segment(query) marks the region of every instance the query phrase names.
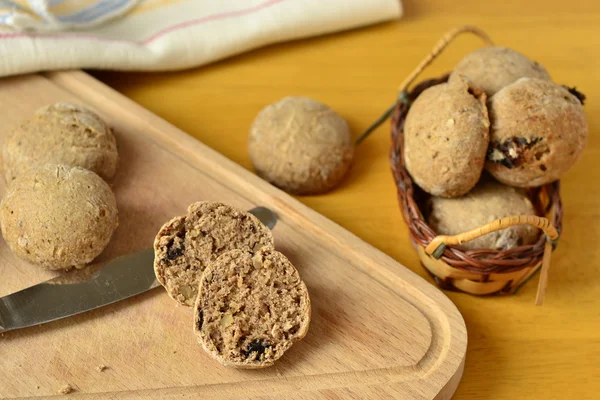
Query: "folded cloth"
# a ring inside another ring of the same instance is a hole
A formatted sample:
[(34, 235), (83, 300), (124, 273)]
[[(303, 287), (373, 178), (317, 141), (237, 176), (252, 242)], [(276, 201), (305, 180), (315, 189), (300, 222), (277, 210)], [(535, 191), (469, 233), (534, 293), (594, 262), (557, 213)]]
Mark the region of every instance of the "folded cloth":
[(92, 27), (101, 24), (124, 14), (137, 4), (138, 0), (41, 0), (16, 1), (0, 0), (0, 24), (21, 30), (32, 31), (58, 31), (72, 29)]
[(171, 70), (187, 68), (201, 65), (271, 43), (279, 42), (337, 31), (397, 18), (402, 14), (401, 0), (133, 0), (32, 0), (0, 1), (0, 76), (48, 70), (78, 68), (126, 70)]

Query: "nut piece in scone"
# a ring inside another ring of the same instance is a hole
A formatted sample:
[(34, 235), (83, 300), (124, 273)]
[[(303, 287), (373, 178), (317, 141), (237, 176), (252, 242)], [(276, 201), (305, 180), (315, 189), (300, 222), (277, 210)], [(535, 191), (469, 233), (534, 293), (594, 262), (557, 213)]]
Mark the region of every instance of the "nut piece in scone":
[(185, 216), (175, 217), (161, 228), (154, 241), (155, 258), (154, 263), (154, 268), (157, 279), (165, 288), (170, 297), (185, 306), (192, 306), (196, 298), (201, 274), (209, 263), (225, 252), (235, 249), (244, 249), (257, 250), (264, 246), (273, 247), (274, 243), (270, 230), (265, 226), (252, 214), (218, 202), (198, 202), (189, 206)]
[[(501, 218), (516, 215), (535, 215), (534, 207), (523, 189), (513, 188), (491, 180), (483, 180), (474, 189), (464, 196), (450, 199), (436, 197), (432, 197), (430, 201), (430, 210), (427, 221), (437, 234), (448, 235), (453, 235), (465, 232)], [(539, 236), (540, 231), (535, 227), (528, 225), (520, 225), (490, 233), (461, 245), (464, 249), (482, 249), (505, 250), (518, 246), (534, 243)]]
[(100, 117), (90, 110), (81, 106), (63, 103), (58, 103), (37, 109), (32, 117), (22, 123), (13, 130), (7, 139), (2, 150), (4, 174), (7, 184), (28, 169), (46, 164), (56, 164), (78, 166), (94, 172), (106, 180), (112, 179), (116, 172), (118, 157), (116, 139), (111, 129)]
[(433, 195), (445, 197), (453, 197), (463, 195), (476, 185), (483, 169), (489, 139), (488, 135), (489, 123), (485, 102), (486, 98), (485, 93), (469, 88), (464, 81), (456, 80), (454, 82), (444, 83), (430, 87), (421, 93), (413, 103), (407, 115), (404, 127), (404, 157), (407, 170), (418, 185), (427, 192)]
[(538, 63), (531, 60), (524, 55), (512, 49), (501, 47), (490, 46), (481, 48), (466, 55), (458, 64), (452, 72), (449, 79), (452, 81), (458, 78), (465, 80), (470, 86), (479, 88), (485, 91), (488, 97), (490, 97), (503, 88), (508, 85), (523, 77), (531, 77), (550, 81), (551, 79), (545, 68)]
[(295, 268), (284, 255), (272, 249), (264, 248), (256, 252), (236, 250), (223, 254), (207, 268), (202, 276), (198, 298), (195, 305), (194, 330), (204, 349), (214, 358), (226, 366), (241, 368), (263, 368), (271, 365), (278, 359), (297, 341), (303, 338), (308, 330), (311, 312), (310, 298), (306, 287)]
[(329, 191), (339, 183), (350, 168), (354, 151), (354, 145), (347, 122), (329, 107), (312, 99), (301, 97), (287, 97), (264, 108), (255, 119), (250, 129), (248, 148), (250, 157), (257, 174), (264, 179), (290, 193), (299, 195), (318, 194)]
[(91, 262), (107, 245), (118, 224), (118, 214), (115, 196), (106, 182), (94, 173), (83, 168), (60, 165), (47, 164), (41, 167), (29, 169), (14, 180), (0, 206), (0, 221), (4, 239), (14, 254), (27, 261), (51, 269), (69, 269), (73, 267), (80, 268)]
[(580, 157), (587, 141), (588, 128), (583, 107), (580, 100), (567, 89), (552, 82), (533, 78), (522, 78), (498, 92), (489, 100), (489, 108), (491, 124), (490, 135), (490, 144), (486, 169), (490, 173), (498, 180), (508, 185), (523, 187), (533, 187), (546, 184), (558, 179), (573, 166)]

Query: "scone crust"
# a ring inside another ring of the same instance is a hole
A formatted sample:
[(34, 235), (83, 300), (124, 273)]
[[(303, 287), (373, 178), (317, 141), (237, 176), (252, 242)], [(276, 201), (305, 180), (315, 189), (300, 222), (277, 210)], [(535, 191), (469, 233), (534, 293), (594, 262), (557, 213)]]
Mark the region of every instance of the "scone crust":
[(250, 128), (248, 147), (250, 158), (258, 175), (275, 185), (290, 193), (301, 195), (318, 194), (329, 191), (339, 183), (350, 168), (354, 152), (354, 145), (348, 124), (343, 118), (328, 106), (309, 98), (301, 97), (286, 97), (281, 100), (264, 108), (257, 116)]
[(472, 89), (464, 82), (459, 80), (454, 82), (438, 84), (427, 89), (420, 94), (411, 106), (404, 125), (404, 158), (407, 169), (414, 181), (424, 190), (433, 195), (445, 197), (455, 197), (465, 194), (477, 184), (483, 169), (489, 140), (489, 120), (485, 104), (486, 98), (485, 93)]
[(565, 88), (549, 81), (531, 78), (521, 78), (497, 93), (490, 99), (489, 106), (491, 122), (490, 143), (486, 170), (498, 180), (508, 185), (520, 187), (536, 187), (555, 181), (571, 168), (579, 159), (587, 142), (588, 127), (583, 106), (579, 100)]
[(274, 247), (273, 234), (254, 215), (219, 202), (198, 202), (189, 206), (186, 215), (174, 218), (163, 225), (156, 237), (154, 243), (155, 256), (154, 268), (157, 279), (165, 288), (170, 297), (182, 305), (192, 307), (196, 298), (201, 274), (209, 263), (225, 252), (235, 249), (246, 249), (257, 250), (265, 246)]
[[(480, 183), (467, 194), (461, 197), (448, 199), (436, 197), (431, 198), (427, 221), (437, 234), (446, 235), (456, 235), (476, 228), (500, 218), (516, 215), (535, 215), (535, 210), (529, 198), (524, 190), (501, 184), (488, 177), (484, 177)], [(517, 246), (533, 244), (538, 238), (541, 232), (538, 228), (528, 225), (518, 225), (487, 234), (471, 241), (463, 243), (460, 247), (471, 250), (480, 249), (506, 250)]]
[(13, 130), (5, 142), (2, 151), (2, 159), (5, 180), (9, 185), (18, 176), (28, 170), (47, 164), (58, 164), (82, 167), (94, 172), (104, 179), (109, 180), (113, 178), (116, 172), (118, 160), (118, 156), (116, 139), (112, 130), (96, 113), (82, 106), (64, 103), (57, 103), (37, 109), (32, 117), (22, 123)]
[(283, 254), (267, 247), (255, 252), (233, 250), (222, 255), (207, 268), (202, 276), (199, 293), (194, 309), (194, 330), (200, 343), (207, 352), (224, 366), (249, 369), (263, 368), (271, 365), (277, 360), (296, 342), (302, 339), (308, 331), (311, 314), (310, 298), (305, 284), (301, 279), (297, 270)]
[(80, 268), (91, 262), (105, 248), (118, 224), (118, 214), (115, 196), (107, 183), (94, 173), (83, 168), (49, 164), (42, 167), (29, 170), (14, 180), (0, 206), (0, 219), (4, 239), (14, 254), (23, 259), (50, 269), (69, 269), (73, 267)]
[(462, 79), (466, 81), (469, 85), (484, 90), (489, 97), (493, 95), (505, 87), (519, 79), (525, 77), (529, 77), (551, 81), (551, 77), (543, 66), (520, 53), (514, 50), (505, 47), (491, 46), (487, 46), (476, 50), (468, 54), (459, 62), (450, 75), (449, 80)]

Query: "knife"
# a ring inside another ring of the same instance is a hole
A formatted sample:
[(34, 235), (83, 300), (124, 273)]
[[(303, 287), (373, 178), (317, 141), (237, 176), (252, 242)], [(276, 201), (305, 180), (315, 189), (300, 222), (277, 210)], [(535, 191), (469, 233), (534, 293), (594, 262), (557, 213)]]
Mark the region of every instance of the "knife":
[[(155, 278), (153, 265), (154, 255), (153, 247), (135, 253), (119, 257), (99, 266), (89, 266), (84, 269), (68, 274), (73, 276), (69, 283), (65, 283), (65, 275), (63, 275), (0, 298), (0, 333), (45, 323), (82, 313), (143, 293), (160, 285)], [(271, 230), (277, 222), (276, 213), (265, 207), (256, 207), (249, 211)]]

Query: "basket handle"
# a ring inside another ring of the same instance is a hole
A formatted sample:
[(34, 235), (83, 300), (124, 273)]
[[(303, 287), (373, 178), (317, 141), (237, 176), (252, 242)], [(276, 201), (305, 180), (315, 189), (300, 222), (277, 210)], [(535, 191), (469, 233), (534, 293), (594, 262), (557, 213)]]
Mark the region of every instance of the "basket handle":
[(470, 33), (478, 36), (487, 46), (493, 46), (494, 44), (488, 35), (482, 30), (474, 26), (467, 25), (453, 29), (442, 36), (432, 49), (428, 55), (424, 57), (419, 64), (401, 84), (398, 89), (398, 92), (402, 93), (403, 91), (407, 90), (408, 86), (422, 73), (425, 68), (431, 64), (456, 37), (463, 33)]
[(456, 37), (463, 33), (470, 33), (477, 36), (488, 46), (495, 45), (490, 38), (484, 31), (474, 26), (467, 25), (459, 27), (447, 32), (434, 46), (430, 52), (424, 57), (418, 65), (401, 84), (398, 89), (398, 96), (394, 104), (390, 107), (374, 122), (355, 140), (355, 145), (359, 145), (378, 127), (391, 116), (399, 101), (404, 101), (406, 96), (406, 92), (409, 85), (422, 73), (424, 69), (432, 63)]
[(547, 218), (531, 215), (518, 215), (501, 218), (484, 225), (456, 235), (438, 235), (429, 243), (425, 249), (426, 253), (437, 259), (441, 257), (445, 249), (449, 245), (458, 245), (478, 238), (486, 234), (511, 227), (517, 225), (532, 225), (544, 231), (547, 240), (555, 247), (559, 239), (559, 235), (556, 229)]
[[(542, 269), (536, 299), (536, 304), (541, 306), (546, 289), (548, 272), (550, 264), (552, 250), (557, 246), (560, 235), (555, 227), (551, 224), (549, 219), (542, 217), (531, 215), (518, 215), (498, 219), (482, 226), (460, 234), (454, 235), (438, 235), (426, 246), (425, 251), (428, 255), (438, 259), (442, 256), (445, 250), (448, 245), (456, 245), (476, 239), (486, 234), (517, 225), (531, 225), (541, 229), (546, 236), (546, 240), (542, 262)], [(554, 206), (549, 214), (554, 215)]]

